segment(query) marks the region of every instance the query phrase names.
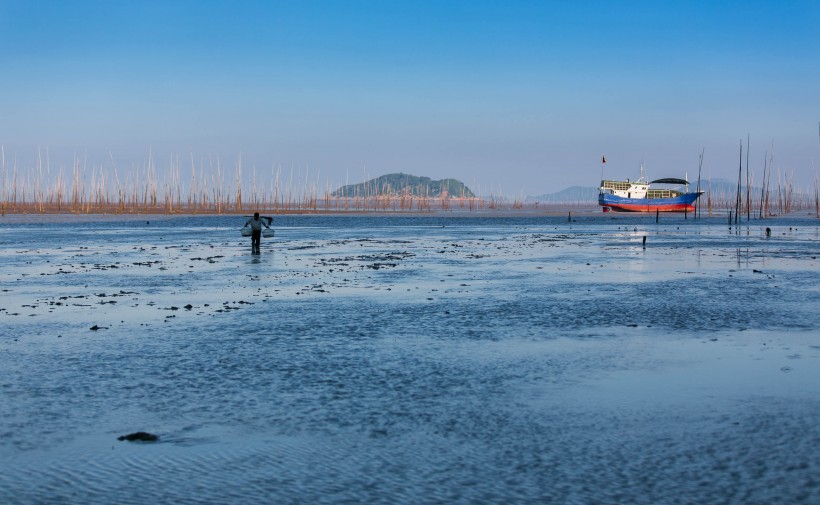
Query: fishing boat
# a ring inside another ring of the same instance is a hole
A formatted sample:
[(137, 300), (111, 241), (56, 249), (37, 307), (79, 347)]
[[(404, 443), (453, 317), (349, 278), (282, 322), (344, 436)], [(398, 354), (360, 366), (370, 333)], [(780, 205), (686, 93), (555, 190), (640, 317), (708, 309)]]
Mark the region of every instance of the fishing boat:
[[(686, 179), (664, 178), (648, 182), (643, 174), (642, 166), (639, 180), (633, 181), (601, 180), (598, 201), (604, 212), (614, 211), (623, 212), (679, 212), (694, 211), (696, 201), (704, 192), (690, 192), (688, 187), (689, 183)], [(659, 188), (654, 185), (664, 186)]]

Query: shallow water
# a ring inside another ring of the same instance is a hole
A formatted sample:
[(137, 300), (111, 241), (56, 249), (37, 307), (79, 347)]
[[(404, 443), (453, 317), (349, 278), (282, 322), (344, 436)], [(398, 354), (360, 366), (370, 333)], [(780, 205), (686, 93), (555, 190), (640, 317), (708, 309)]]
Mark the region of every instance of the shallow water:
[[(241, 217), (2, 217), (0, 229), (0, 503), (211, 503), (215, 502), (338, 503), (820, 503), (820, 309), (820, 222), (807, 218), (753, 221), (730, 230), (725, 221), (646, 216), (496, 217), (472, 216), (285, 216), (275, 219), (276, 238), (263, 240), (262, 255), (251, 255), (249, 239), (240, 237)], [(137, 431), (159, 434), (157, 443), (118, 442), (117, 436)]]

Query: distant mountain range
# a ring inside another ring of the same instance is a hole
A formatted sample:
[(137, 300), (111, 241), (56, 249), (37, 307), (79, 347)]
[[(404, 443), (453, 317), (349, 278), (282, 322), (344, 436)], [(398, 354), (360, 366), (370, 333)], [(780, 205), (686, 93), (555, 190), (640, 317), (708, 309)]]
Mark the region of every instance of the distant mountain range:
[(428, 177), (422, 177), (401, 173), (395, 173), (381, 176), (358, 184), (346, 185), (333, 192), (331, 196), (340, 197), (348, 197), (382, 195), (399, 195), (406, 194), (418, 197), (440, 197), (444, 195), (455, 198), (462, 197), (472, 198), (476, 195), (462, 182), (456, 179), (449, 179), (433, 180)]
[(526, 200), (546, 203), (570, 203), (597, 202), (598, 194), (598, 188), (592, 187), (573, 186), (554, 193), (545, 194), (537, 196), (528, 196)]
[[(580, 203), (597, 202), (598, 196), (598, 187), (591, 187), (573, 186), (557, 192), (527, 197), (527, 201), (549, 203)], [(710, 191), (716, 194), (735, 194), (738, 185), (725, 179), (714, 179), (710, 182), (705, 180), (700, 181), (702, 186), (701, 191)], [(691, 192), (696, 190), (696, 182), (690, 182), (689, 188)], [(761, 189), (752, 187), (752, 191), (759, 193)], [(745, 191), (745, 180), (743, 190)]]

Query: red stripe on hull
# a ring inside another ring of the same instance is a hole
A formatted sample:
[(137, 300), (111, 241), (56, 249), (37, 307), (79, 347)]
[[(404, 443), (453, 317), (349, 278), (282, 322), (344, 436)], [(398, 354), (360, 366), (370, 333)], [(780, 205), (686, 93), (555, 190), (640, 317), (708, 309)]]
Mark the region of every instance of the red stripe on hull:
[(695, 206), (690, 204), (649, 205), (625, 204), (607, 204), (606, 207), (609, 207), (609, 210), (619, 212), (684, 212), (688, 211), (693, 212), (695, 211)]

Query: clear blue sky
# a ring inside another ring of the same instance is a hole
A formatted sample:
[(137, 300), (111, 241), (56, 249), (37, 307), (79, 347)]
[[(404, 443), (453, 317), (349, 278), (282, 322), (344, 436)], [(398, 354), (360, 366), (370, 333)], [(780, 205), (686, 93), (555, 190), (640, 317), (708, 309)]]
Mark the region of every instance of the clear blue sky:
[(241, 152), (244, 167), (256, 166), (263, 174), (275, 165), (305, 167), (330, 184), (401, 171), (434, 178), (455, 177), (481, 189), (512, 195), (550, 192), (572, 185), (597, 186), (604, 154), (607, 176), (635, 178), (642, 160), (650, 177), (696, 175), (699, 153), (705, 148), (704, 175), (736, 178), (739, 142), (751, 134), (751, 166), (760, 174), (765, 153), (774, 146), (775, 167), (794, 172), (797, 183), (809, 186), (820, 166), (820, 1), (796, 1), (398, 1), (380, 0), (248, 2), (219, 1), (0, 1), (0, 142), (21, 161), (48, 146), (52, 164), (71, 165), (72, 153), (79, 151), (106, 161), (109, 151), (121, 166), (143, 161), (150, 147), (161, 170), (163, 157), (217, 155), (230, 166)]

